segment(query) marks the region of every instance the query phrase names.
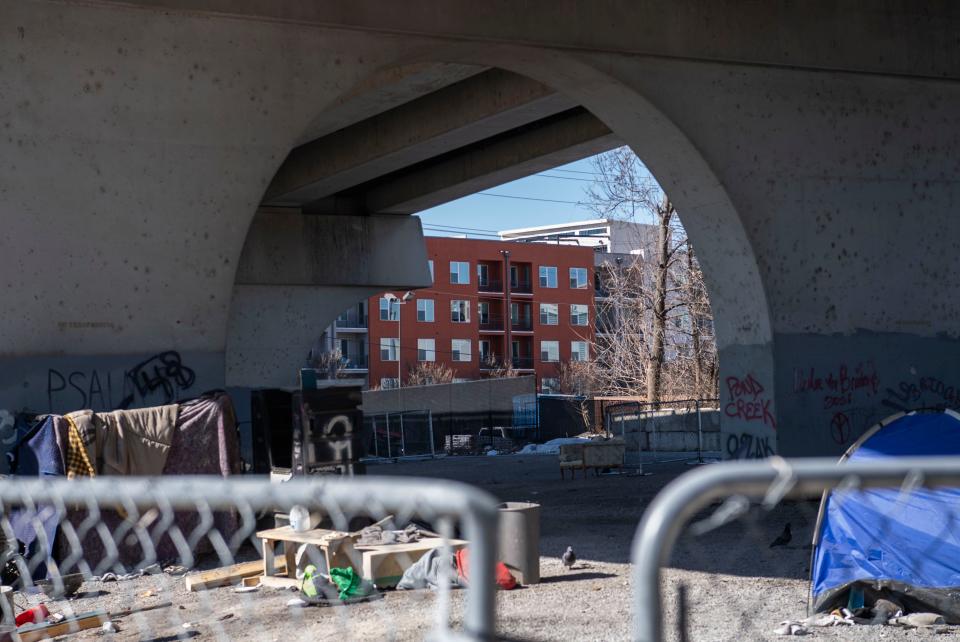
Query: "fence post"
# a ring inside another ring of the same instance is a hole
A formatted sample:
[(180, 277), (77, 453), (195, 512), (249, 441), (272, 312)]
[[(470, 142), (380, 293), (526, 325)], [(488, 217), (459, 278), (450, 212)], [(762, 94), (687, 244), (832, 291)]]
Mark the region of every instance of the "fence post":
[(427, 414), (428, 426), (430, 442), (431, 455), (435, 457), (436, 456), (434, 435), (432, 417), (432, 410), (427, 410)]
[(704, 464), (703, 456), (702, 425), (702, 421), (700, 404), (700, 400), (696, 398), (695, 403), (698, 428), (698, 461), (700, 464)]
[(388, 411), (385, 415), (386, 434), (387, 442), (387, 456), (388, 458), (392, 457), (392, 452), (390, 434), (390, 424), (389, 417), (390, 413)]
[(403, 416), (405, 414), (401, 411), (399, 414), (400, 420), (400, 425), (401, 447), (401, 456), (406, 456), (405, 440), (405, 436)]

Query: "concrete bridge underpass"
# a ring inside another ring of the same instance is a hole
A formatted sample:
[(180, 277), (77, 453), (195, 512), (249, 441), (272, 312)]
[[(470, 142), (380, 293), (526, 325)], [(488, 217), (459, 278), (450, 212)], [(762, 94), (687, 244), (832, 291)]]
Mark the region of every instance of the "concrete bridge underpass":
[(9, 413), (145, 405), (225, 386), (242, 400), (252, 388), (291, 385), (318, 332), (346, 306), (377, 291), (425, 286), (429, 278), (416, 211), (622, 144), (631, 145), (674, 200), (705, 268), (720, 353), (723, 447), (753, 456), (839, 453), (874, 421), (903, 408), (960, 405), (958, 260), (960, 140), (960, 56), (955, 42), (960, 10), (946, 4), (849, 2), (839, 9), (785, 2), (753, 3), (667, 0), (644, 3), (559, 0), (546, 9), (500, 0), (479, 7), (470, 2), (338, 3), (204, 0), (78, 1), (0, 1), (0, 251), (5, 312), (0, 321), (0, 439), (10, 435)]

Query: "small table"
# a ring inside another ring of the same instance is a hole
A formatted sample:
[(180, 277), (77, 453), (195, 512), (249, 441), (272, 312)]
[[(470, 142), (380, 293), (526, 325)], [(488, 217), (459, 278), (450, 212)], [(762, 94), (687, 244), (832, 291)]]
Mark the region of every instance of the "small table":
[(337, 567), (347, 567), (360, 568), (360, 556), (353, 546), (353, 537), (348, 533), (326, 529), (315, 529), (297, 532), (290, 525), (256, 532), (256, 536), (262, 540), (264, 571), (264, 577), (277, 577), (278, 574), (275, 561), (275, 546), (277, 542), (283, 542), (287, 576), (288, 581), (296, 583), (296, 547), (290, 544), (308, 544), (316, 546), (323, 553), (327, 567), (324, 571)]

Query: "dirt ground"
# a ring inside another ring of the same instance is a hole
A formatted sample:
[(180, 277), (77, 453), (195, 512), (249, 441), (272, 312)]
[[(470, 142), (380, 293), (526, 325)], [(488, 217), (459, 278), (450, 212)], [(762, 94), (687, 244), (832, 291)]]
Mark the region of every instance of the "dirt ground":
[[(691, 468), (683, 463), (645, 465), (643, 476), (617, 475), (560, 480), (555, 456), (508, 456), (451, 458), (370, 467), (372, 475), (433, 477), (459, 480), (479, 486), (505, 501), (529, 501), (541, 504), (541, 583), (497, 595), (498, 627), (504, 638), (527, 640), (622, 640), (630, 638), (631, 601), (630, 546), (643, 510), (664, 484)], [(77, 612), (99, 609), (113, 610), (171, 600), (173, 606), (117, 620), (120, 633), (83, 632), (69, 636), (70, 640), (94, 639), (171, 641), (179, 639), (318, 640), (422, 640), (433, 628), (438, 596), (429, 591), (389, 592), (379, 601), (334, 608), (286, 606), (297, 593), (263, 588), (253, 593), (237, 593), (228, 587), (187, 594), (182, 577), (159, 575), (112, 583), (86, 582), (83, 596), (68, 603)], [(817, 502), (785, 503), (771, 511), (756, 508), (743, 519), (698, 538), (684, 534), (664, 575), (665, 614), (668, 639), (677, 640), (677, 587), (686, 586), (688, 641), (778, 639), (772, 632), (782, 620), (805, 618), (808, 585), (809, 543), (817, 511)], [(812, 629), (812, 637), (827, 639), (872, 640), (944, 639), (943, 632), (956, 634), (957, 626), (924, 631), (865, 626)], [(558, 559), (568, 544), (574, 547), (580, 560), (573, 570), (566, 570)], [(464, 591), (451, 592), (451, 611), (455, 626), (462, 616)], [(786, 547), (768, 547), (790, 522), (793, 540)], [(66, 604), (53, 603), (51, 611)]]

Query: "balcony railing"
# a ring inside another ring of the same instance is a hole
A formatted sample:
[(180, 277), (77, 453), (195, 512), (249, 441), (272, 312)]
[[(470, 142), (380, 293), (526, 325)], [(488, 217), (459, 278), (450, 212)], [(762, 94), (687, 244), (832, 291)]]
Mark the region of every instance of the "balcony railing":
[(499, 355), (491, 352), (492, 353), (480, 353), (480, 369), (488, 371), (504, 367), (504, 360), (503, 355)]
[(479, 320), (479, 331), (502, 331), (504, 327), (503, 319), (490, 316), (486, 319), (481, 317)]
[(525, 357), (513, 356), (512, 359), (513, 368), (518, 369), (534, 369), (534, 361), (532, 357)]
[(368, 363), (367, 355), (355, 355), (357, 356), (341, 357), (341, 368), (345, 370), (350, 370), (367, 369)]
[(512, 320), (511, 325), (511, 330), (516, 331), (532, 331), (532, 319), (520, 319), (518, 320)]
[(532, 285), (530, 281), (526, 280), (521, 280), (519, 281), (511, 281), (510, 288), (512, 293), (527, 294), (532, 294)]
[(358, 315), (351, 315), (346, 317), (337, 317), (335, 324), (336, 328), (340, 329), (351, 328), (368, 328), (368, 318), (366, 315), (362, 316)]
[(486, 279), (478, 282), (478, 289), (480, 292), (501, 293), (503, 292), (503, 285), (502, 281), (493, 279)]

